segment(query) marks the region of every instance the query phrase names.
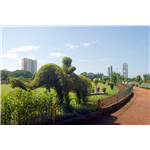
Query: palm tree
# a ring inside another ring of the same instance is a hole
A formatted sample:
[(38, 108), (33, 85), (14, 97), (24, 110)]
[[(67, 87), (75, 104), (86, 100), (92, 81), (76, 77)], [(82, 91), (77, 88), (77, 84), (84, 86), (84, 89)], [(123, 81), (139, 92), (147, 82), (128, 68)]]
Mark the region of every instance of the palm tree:
[(147, 73), (145, 74), (143, 74), (144, 81), (146, 84), (147, 79), (149, 76)]

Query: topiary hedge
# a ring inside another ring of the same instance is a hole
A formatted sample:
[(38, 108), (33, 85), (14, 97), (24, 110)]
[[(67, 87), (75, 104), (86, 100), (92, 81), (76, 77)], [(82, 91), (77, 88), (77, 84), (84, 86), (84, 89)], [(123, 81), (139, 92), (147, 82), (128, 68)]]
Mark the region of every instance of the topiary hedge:
[(112, 91), (115, 84), (112, 82), (110, 82), (109, 85), (111, 88)]
[(101, 82), (104, 84), (107, 82), (103, 81)]

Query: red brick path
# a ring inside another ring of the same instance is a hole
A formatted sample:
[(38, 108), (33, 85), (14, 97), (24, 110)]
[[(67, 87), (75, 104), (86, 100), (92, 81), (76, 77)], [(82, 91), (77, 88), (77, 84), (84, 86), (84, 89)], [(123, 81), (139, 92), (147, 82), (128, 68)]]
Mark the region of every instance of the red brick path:
[(150, 91), (149, 89), (145, 89), (137, 87), (133, 87), (134, 96), (133, 97), (128, 103), (118, 110), (112, 113), (110, 113), (99, 118), (95, 120), (90, 121), (85, 123), (84, 125), (150, 125)]

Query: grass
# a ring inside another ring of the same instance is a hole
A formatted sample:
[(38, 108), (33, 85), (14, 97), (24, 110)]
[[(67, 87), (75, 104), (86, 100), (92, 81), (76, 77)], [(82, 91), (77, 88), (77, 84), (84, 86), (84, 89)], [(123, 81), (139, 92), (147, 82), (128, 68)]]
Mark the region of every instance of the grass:
[[(102, 99), (113, 95), (119, 92), (119, 89), (114, 86), (113, 90), (111, 90), (110, 86), (107, 85), (109, 84), (105, 84), (99, 83), (98, 82), (97, 87), (100, 87), (100, 92), (102, 92), (102, 88), (106, 88), (106, 93), (109, 93), (106, 95), (94, 95), (88, 96), (88, 98), (89, 102), (93, 102), (99, 100), (97, 99)], [(14, 89), (10, 87), (10, 84), (2, 84), (1, 87), (1, 91), (5, 93), (6, 94), (7, 94), (13, 91), (16, 91), (20, 88), (14, 88)], [(69, 96), (71, 100), (71, 104), (75, 104), (76, 102), (76, 98), (77, 100), (76, 94), (72, 92), (71, 93), (70, 91)], [(34, 90), (37, 92), (35, 93), (39, 93), (37, 94), (45, 92), (47, 90), (44, 88), (38, 88)], [(55, 94), (54, 93), (54, 90), (52, 89), (51, 88), (51, 93)], [(92, 85), (94, 87), (95, 87), (93, 82)]]
[[(94, 95), (88, 96), (89, 102), (93, 102), (98, 100), (99, 99), (103, 99), (107, 97), (111, 96), (119, 92), (119, 89), (114, 86), (112, 91), (109, 85), (108, 87), (108, 84), (106, 84), (98, 83), (97, 87), (100, 87), (100, 92), (104, 92), (102, 90), (102, 88), (106, 88), (106, 91), (105, 92), (109, 94), (105, 95)], [(93, 88), (94, 87), (94, 83), (92, 83)]]
[[(6, 94), (10, 93), (11, 92), (19, 90), (21, 88), (14, 88), (14, 89), (10, 87), (10, 84), (1, 84), (1, 91), (5, 93)], [(47, 90), (44, 88), (37, 88), (36, 91), (38, 93), (42, 93)], [(53, 92), (53, 89), (52, 90)]]

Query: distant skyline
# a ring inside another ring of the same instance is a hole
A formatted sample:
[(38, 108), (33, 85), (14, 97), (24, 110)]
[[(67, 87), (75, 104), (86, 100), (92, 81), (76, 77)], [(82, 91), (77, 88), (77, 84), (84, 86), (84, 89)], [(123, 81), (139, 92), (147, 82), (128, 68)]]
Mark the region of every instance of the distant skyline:
[(19, 26), (13, 27), (9, 26), (7, 27), (3, 26), (2, 29), (2, 69), (6, 69), (12, 71), (19, 69), (21, 70), (21, 59), (25, 57), (37, 60), (37, 70), (43, 65), (47, 63), (54, 63), (60, 66), (62, 65), (62, 58), (65, 56), (72, 58), (72, 65), (76, 67), (75, 73), (79, 74), (83, 72), (91, 72), (96, 73), (100, 72), (107, 76), (107, 66), (111, 66), (116, 73), (116, 66), (118, 66), (118, 73), (122, 73), (122, 64), (127, 62), (128, 66), (128, 77), (131, 78), (135, 77), (140, 74), (143, 79), (143, 74), (149, 73), (149, 42), (149, 34), (150, 36), (149, 26), (55, 26), (51, 27), (51, 26), (42, 27), (34, 26)]

